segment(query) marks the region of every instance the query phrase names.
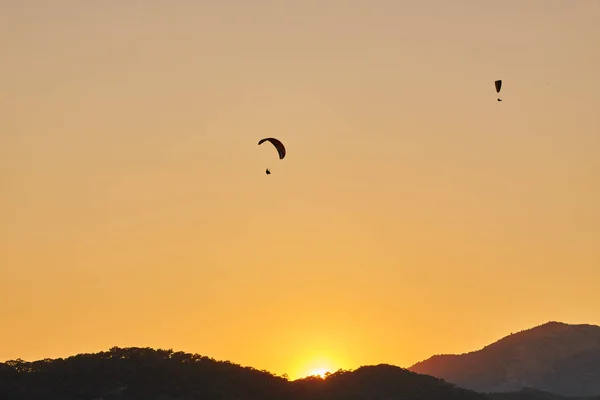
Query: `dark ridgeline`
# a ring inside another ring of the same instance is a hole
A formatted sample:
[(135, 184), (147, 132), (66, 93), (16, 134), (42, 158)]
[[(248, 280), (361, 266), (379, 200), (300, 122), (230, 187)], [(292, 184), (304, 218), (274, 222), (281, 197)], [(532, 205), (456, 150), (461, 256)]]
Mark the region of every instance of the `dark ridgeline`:
[(552, 322), (504, 338), (478, 351), (462, 355), (435, 356), (408, 369), (382, 364), (329, 374), (326, 379), (312, 377), (291, 381), (284, 376), (277, 376), (266, 371), (194, 354), (146, 348), (112, 348), (108, 351), (94, 354), (82, 354), (64, 359), (48, 359), (31, 362), (16, 360), (0, 363), (0, 400), (127, 400), (131, 399), (192, 400), (453, 400), (600, 400), (600, 327), (589, 325), (570, 325)]
[(455, 386), (433, 377), (417, 374), (401, 368), (388, 365), (362, 367), (352, 372), (340, 370), (324, 379), (313, 377), (293, 381), (262, 371), (193, 354), (146, 348), (113, 348), (108, 351), (95, 354), (82, 354), (64, 359), (44, 360), (29, 362), (19, 360), (0, 363), (0, 399), (5, 400), (61, 400), (82, 399), (125, 400), (129, 399), (194, 400), (284, 400), (343, 400), (390, 400), (394, 399), (417, 400), (486, 400), (485, 396)]
[[(436, 355), (409, 368), (413, 372), (435, 376), (463, 387), (479, 392), (501, 392), (518, 391), (524, 388), (534, 388), (547, 392), (568, 396), (600, 396), (600, 326), (590, 325), (572, 325), (556, 322), (550, 322), (531, 329), (510, 335), (477, 351), (459, 355)], [(534, 392), (528, 392), (529, 397)], [(503, 400), (502, 396), (496, 399)]]

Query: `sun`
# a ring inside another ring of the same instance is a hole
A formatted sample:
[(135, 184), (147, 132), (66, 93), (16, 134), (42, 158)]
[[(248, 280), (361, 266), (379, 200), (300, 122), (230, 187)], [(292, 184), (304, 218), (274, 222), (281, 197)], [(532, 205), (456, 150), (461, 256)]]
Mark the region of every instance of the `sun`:
[(325, 368), (318, 368), (313, 370), (312, 370), (309, 376), (317, 376), (321, 378), (325, 378), (327, 373), (331, 372), (329, 371)]
[(328, 377), (329, 375), (334, 373), (334, 371), (339, 370), (339, 365), (343, 365), (345, 363), (340, 362), (338, 358), (320, 355), (305, 358), (302, 367), (298, 369), (295, 375), (299, 379), (310, 377), (324, 379)]

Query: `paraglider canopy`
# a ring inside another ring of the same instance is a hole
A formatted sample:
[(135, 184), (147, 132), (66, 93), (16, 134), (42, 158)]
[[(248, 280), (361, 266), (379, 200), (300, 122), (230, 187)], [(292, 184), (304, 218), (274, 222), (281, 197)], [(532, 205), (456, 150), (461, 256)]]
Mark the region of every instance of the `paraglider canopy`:
[(263, 138), (265, 139), (261, 139), (258, 143), (258, 145), (260, 145), (266, 141), (268, 141), (272, 143), (277, 150), (280, 159), (284, 158), (286, 154), (286, 150), (282, 142), (277, 139), (273, 138)]
[(500, 80), (496, 80), (495, 83), (495, 88), (497, 93), (499, 93), (501, 89), (502, 85), (502, 81)]

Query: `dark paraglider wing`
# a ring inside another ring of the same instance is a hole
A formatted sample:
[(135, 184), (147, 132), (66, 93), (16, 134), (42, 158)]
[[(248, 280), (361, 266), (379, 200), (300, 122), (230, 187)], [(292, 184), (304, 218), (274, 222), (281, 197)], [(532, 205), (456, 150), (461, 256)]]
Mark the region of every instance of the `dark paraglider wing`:
[(261, 139), (258, 143), (258, 145), (260, 145), (266, 141), (270, 141), (277, 150), (279, 155), (280, 160), (284, 158), (286, 154), (286, 150), (282, 142), (277, 139), (273, 138), (263, 138), (265, 139)]
[(495, 82), (495, 86), (497, 93), (499, 93), (501, 89), (502, 83), (502, 81), (500, 80), (496, 80)]

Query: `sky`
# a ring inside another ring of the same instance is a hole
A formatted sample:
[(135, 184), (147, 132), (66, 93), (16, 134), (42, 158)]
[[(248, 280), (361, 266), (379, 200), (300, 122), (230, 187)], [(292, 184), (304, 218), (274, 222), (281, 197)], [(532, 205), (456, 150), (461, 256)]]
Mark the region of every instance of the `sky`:
[[(550, 321), (600, 324), (600, 253), (597, 246), (600, 241), (600, 2), (592, 0), (454, 0), (252, 0), (55, 0), (0, 0), (0, 317), (0, 359), (36, 360), (131, 346), (171, 349), (200, 354), (298, 378), (318, 369), (332, 371), (382, 363), (408, 367), (435, 354), (473, 351), (506, 335)], [(277, 137), (287, 146), (287, 156), (281, 161), (272, 145), (256, 145), (264, 137)], [(503, 79), (500, 103), (493, 84)]]

